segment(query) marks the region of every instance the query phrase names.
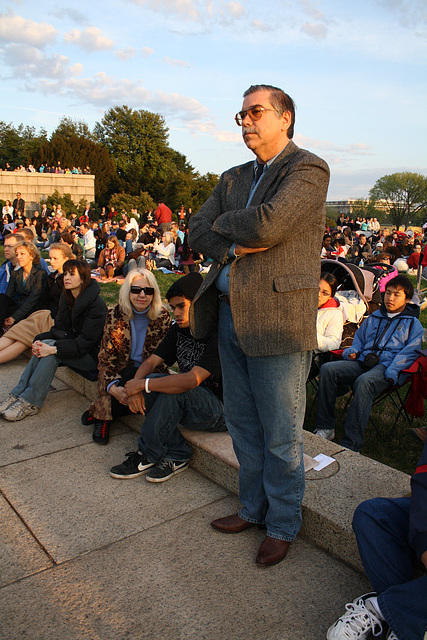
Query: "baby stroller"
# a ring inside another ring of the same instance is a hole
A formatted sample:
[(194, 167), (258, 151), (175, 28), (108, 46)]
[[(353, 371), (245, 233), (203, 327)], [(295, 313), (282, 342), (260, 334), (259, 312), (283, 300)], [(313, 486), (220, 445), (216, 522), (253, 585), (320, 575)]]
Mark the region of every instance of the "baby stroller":
[(384, 274), (382, 270), (376, 269), (370, 266), (361, 267), (341, 259), (337, 260), (323, 259), (321, 263), (321, 271), (330, 273), (338, 279), (338, 286), (336, 296), (343, 307), (344, 319), (344, 327), (341, 348), (345, 348), (351, 345), (354, 335), (364, 318), (380, 307), (382, 298), (379, 288), (379, 281)]

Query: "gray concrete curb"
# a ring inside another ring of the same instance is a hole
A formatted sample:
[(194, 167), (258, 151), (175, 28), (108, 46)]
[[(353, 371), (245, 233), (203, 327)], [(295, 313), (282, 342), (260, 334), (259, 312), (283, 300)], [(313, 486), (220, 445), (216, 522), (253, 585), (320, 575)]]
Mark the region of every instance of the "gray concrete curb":
[[(410, 476), (359, 454), (355, 453), (304, 430), (304, 453), (312, 457), (322, 453), (334, 458), (335, 462), (319, 472), (312, 470), (306, 472), (306, 487), (303, 502), (303, 523), (301, 534), (309, 541), (316, 544), (338, 558), (359, 570), (363, 570), (351, 524), (354, 510), (362, 501), (379, 496), (386, 497), (397, 497), (407, 494), (410, 488)], [(193, 447), (194, 454), (191, 460), (191, 467), (234, 494), (238, 494), (238, 463), (234, 453), (230, 436), (226, 433), (206, 433), (182, 429), (183, 433)], [(66, 367), (59, 367), (56, 376), (64, 383), (92, 401), (97, 397), (96, 384), (86, 380)], [(141, 416), (129, 416), (120, 419), (129, 427), (139, 433), (141, 425)]]

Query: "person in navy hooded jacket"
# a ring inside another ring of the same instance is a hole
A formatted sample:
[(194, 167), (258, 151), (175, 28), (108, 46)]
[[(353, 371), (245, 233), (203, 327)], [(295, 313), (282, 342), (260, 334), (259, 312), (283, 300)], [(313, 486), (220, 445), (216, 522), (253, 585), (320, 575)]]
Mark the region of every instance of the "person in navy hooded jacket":
[(385, 632), (387, 640), (424, 640), (427, 632), (427, 442), (411, 481), (412, 496), (394, 499), (378, 498), (362, 502), (355, 511), (353, 522), (361, 559), (374, 592), (363, 595), (346, 605), (346, 611), (327, 632), (327, 640), (364, 640), (372, 635), (379, 636)]
[(342, 385), (353, 385), (353, 396), (345, 421), (345, 432), (340, 444), (356, 452), (360, 451), (364, 443), (364, 436), (374, 397), (391, 385), (403, 382), (401, 372), (412, 364), (418, 356), (417, 350), (421, 348), (423, 328), (417, 317), (419, 313), (419, 307), (411, 303), (414, 288), (406, 276), (398, 275), (387, 283), (382, 306), (365, 319), (355, 334), (352, 346), (344, 350), (342, 361), (325, 363), (320, 370), (315, 434), (330, 440), (335, 437), (335, 421), (334, 410), (338, 387)]

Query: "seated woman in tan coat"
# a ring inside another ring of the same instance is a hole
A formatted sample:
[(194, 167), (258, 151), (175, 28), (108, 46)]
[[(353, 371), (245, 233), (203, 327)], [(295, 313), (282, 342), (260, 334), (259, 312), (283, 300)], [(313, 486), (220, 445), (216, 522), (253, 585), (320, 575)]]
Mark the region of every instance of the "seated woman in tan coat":
[[(167, 333), (171, 324), (171, 317), (168, 311), (163, 307), (157, 281), (152, 273), (143, 269), (135, 269), (128, 274), (121, 288), (119, 296), (119, 304), (108, 312), (98, 359), (98, 389), (99, 399), (89, 407), (82, 417), (83, 424), (94, 425), (93, 440), (99, 444), (108, 444), (111, 421), (115, 418), (131, 413), (127, 403), (127, 396), (124, 386), (127, 381), (133, 378), (140, 364), (150, 356)], [(163, 366), (157, 373), (167, 373), (167, 369)]]
[(110, 278), (122, 274), (126, 255), (125, 248), (120, 245), (116, 236), (109, 236), (105, 248), (100, 253), (98, 260), (98, 266), (100, 269), (101, 278)]

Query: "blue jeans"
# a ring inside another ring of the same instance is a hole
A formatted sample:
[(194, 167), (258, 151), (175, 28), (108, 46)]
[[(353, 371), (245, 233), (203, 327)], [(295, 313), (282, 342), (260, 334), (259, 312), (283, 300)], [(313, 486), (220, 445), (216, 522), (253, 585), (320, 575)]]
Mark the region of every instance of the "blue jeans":
[(340, 444), (354, 451), (360, 451), (365, 441), (364, 433), (368, 422), (374, 397), (390, 386), (384, 377), (385, 366), (380, 364), (366, 372), (359, 361), (342, 360), (344, 361), (325, 363), (320, 370), (317, 405), (316, 429), (330, 429), (335, 428), (335, 418), (334, 411), (338, 388), (342, 385), (353, 385), (353, 397), (349, 407), (345, 421), (345, 433)]
[(225, 424), (223, 413), (223, 405), (217, 396), (203, 385), (191, 390), (176, 394), (171, 394), (152, 392), (144, 395), (146, 406), (146, 417), (141, 429), (141, 434), (138, 440), (138, 449), (146, 454), (150, 461), (157, 462), (163, 459), (178, 461), (186, 461), (192, 456), (192, 449), (178, 429), (178, 424), (191, 429), (209, 431), (225, 431)]
[(354, 513), (353, 524), (361, 558), (369, 580), (374, 590), (379, 594), (378, 601), (382, 613), (390, 627), (400, 640), (422, 640), (427, 630), (427, 574), (414, 579), (413, 566), (414, 554), (409, 545), (408, 539), (410, 498), (387, 499), (378, 498), (361, 503)]
[(123, 275), (126, 276), (129, 272), (138, 268), (139, 269), (145, 269), (146, 259), (144, 255), (141, 255), (136, 261), (134, 258), (130, 259), (123, 269)]
[(234, 449), (240, 465), (239, 477), (241, 509), (239, 513), (240, 517), (252, 523), (266, 523), (268, 536), (282, 540), (291, 541), (296, 537), (302, 522), (301, 507), (305, 484), (302, 443), (302, 431), (305, 409), (305, 384), (311, 361), (311, 352), (297, 353), (286, 355), (255, 357), (245, 355), (240, 348), (235, 331), (230, 306), (223, 301), (220, 306), (218, 339), (224, 385), (224, 410), (227, 427), (233, 440)]
[[(55, 375), (56, 370), (60, 363), (68, 365), (81, 370), (90, 371), (97, 369), (97, 363), (90, 354), (86, 354), (80, 358), (59, 359), (56, 355), (51, 355), (41, 358), (32, 356), (18, 383), (11, 392), (16, 397), (21, 397), (32, 405), (41, 408), (48, 392), (51, 383)], [(54, 344), (54, 340), (47, 339), (42, 342), (50, 344)]]

